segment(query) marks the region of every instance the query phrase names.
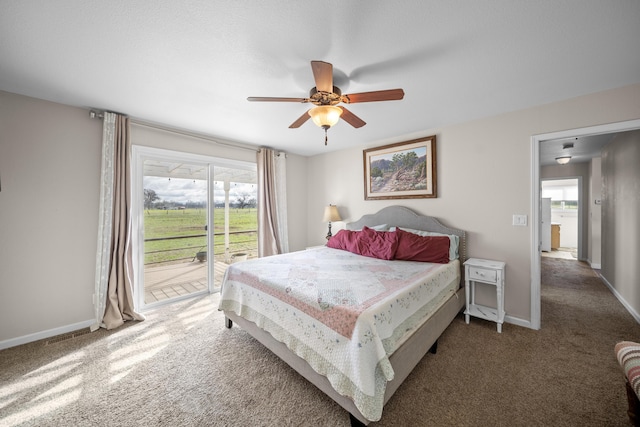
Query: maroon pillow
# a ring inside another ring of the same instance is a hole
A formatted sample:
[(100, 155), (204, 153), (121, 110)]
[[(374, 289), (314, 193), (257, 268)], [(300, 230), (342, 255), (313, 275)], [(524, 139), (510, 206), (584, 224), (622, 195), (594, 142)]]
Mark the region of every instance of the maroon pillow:
[(328, 247), (347, 251), (364, 256), (388, 260), (393, 260), (398, 243), (398, 238), (396, 232), (378, 232), (365, 226), (361, 231), (340, 230), (336, 235), (332, 236), (327, 243)]
[(357, 236), (359, 233), (359, 231), (352, 231), (342, 229), (344, 230), (340, 230), (328, 240), (327, 245), (328, 247), (338, 249), (344, 250), (355, 253), (359, 253), (357, 241)]
[(361, 255), (380, 259), (389, 260), (393, 259), (398, 245), (398, 236), (395, 232), (377, 231), (365, 226), (357, 237), (358, 247)]
[(398, 245), (395, 254), (395, 259), (439, 263), (445, 264), (449, 262), (449, 251), (450, 239), (446, 236), (420, 236), (397, 228), (396, 232), (398, 236)]

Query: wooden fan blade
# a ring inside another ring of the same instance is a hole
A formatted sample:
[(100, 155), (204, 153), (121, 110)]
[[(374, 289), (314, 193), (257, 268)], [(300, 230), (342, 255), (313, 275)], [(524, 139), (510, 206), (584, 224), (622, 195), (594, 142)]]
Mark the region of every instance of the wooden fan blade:
[(298, 128), (307, 121), (310, 117), (310, 116), (307, 111), (289, 126), (289, 128)]
[(333, 68), (332, 64), (321, 61), (311, 61), (311, 66), (313, 73), (317, 90), (320, 91), (332, 93), (333, 89)]
[(341, 101), (348, 104), (353, 103), (371, 102), (380, 101), (401, 100), (404, 96), (404, 91), (401, 89), (393, 89), (389, 90), (385, 90), (359, 93), (343, 95)]
[(251, 102), (295, 102), (304, 103), (309, 102), (309, 98), (297, 98), (277, 97), (248, 97), (247, 100)]
[(359, 128), (367, 124), (365, 122), (357, 116), (350, 111), (345, 108), (341, 106), (339, 106), (343, 111), (341, 118), (355, 128)]

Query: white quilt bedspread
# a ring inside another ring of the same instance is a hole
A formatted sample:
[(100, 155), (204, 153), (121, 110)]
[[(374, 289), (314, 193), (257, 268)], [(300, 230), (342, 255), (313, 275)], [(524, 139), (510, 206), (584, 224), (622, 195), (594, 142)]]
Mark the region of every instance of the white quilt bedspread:
[(377, 421), (381, 418), (386, 382), (393, 379), (394, 373), (388, 358), (410, 333), (428, 318), (459, 286), (459, 264), (457, 260), (446, 265), (403, 261), (388, 261), (365, 257), (336, 249), (321, 247), (303, 251), (234, 263), (227, 270), (221, 292), (220, 310), (230, 311), (256, 324), (309, 363), (316, 372), (326, 376), (337, 392), (353, 399), (356, 406), (368, 420)]

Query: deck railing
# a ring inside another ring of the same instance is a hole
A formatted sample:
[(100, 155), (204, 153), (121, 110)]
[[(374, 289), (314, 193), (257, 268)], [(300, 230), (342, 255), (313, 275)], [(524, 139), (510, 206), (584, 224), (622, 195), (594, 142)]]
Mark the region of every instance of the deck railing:
[[(145, 239), (145, 265), (155, 265), (163, 263), (173, 263), (183, 261), (191, 261), (195, 260), (198, 252), (206, 251), (207, 242), (206, 241), (207, 234), (199, 234), (195, 235), (187, 235), (152, 238)], [(224, 236), (225, 232), (214, 232), (214, 243), (213, 251), (214, 257), (220, 256), (231, 255), (239, 253), (247, 253), (251, 256), (257, 255), (257, 230), (245, 230), (241, 231), (230, 231), (229, 234), (230, 241), (228, 249), (225, 246), (224, 238), (216, 238), (216, 236)], [(171, 242), (175, 241), (176, 245), (162, 245), (162, 249), (147, 250), (150, 242), (160, 243), (165, 241)]]

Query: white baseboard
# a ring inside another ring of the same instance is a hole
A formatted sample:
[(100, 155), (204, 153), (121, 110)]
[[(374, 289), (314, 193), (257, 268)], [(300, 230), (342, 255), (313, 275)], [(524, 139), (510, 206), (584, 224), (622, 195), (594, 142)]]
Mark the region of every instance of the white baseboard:
[(601, 269), (601, 264), (597, 263), (593, 263), (589, 262), (591, 268), (594, 269)]
[(47, 330), (23, 336), (0, 341), (0, 350), (44, 339), (63, 334), (71, 332), (90, 327), (95, 323), (95, 319), (89, 320)]
[(600, 275), (600, 279), (601, 278), (605, 284), (622, 304), (632, 316), (636, 321), (636, 322), (640, 324), (640, 315), (634, 310), (632, 306), (627, 303), (627, 302), (618, 292), (607, 280), (604, 276)]

